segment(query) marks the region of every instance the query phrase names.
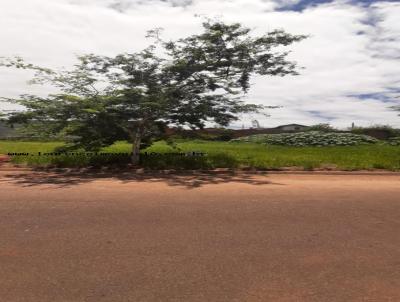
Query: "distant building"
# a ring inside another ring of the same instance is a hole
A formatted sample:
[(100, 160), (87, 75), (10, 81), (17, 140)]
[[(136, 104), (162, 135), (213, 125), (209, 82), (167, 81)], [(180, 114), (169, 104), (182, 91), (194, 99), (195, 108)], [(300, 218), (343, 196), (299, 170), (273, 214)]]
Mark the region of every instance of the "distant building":
[(297, 124), (289, 124), (287, 125), (282, 125), (275, 128), (276, 129), (280, 131), (302, 131), (307, 130), (308, 126)]

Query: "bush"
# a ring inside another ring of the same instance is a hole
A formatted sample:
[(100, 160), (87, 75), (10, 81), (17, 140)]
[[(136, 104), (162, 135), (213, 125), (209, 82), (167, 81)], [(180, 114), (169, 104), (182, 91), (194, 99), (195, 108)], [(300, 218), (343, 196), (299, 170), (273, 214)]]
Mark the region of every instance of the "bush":
[(384, 125), (375, 125), (377, 126), (365, 127), (358, 127), (351, 129), (351, 133), (357, 134), (361, 134), (371, 136), (376, 138), (385, 140), (394, 137), (400, 136), (400, 129), (396, 129), (390, 126)]
[(213, 129), (216, 131), (212, 131), (205, 129), (203, 130), (187, 130), (178, 132), (171, 138), (186, 139), (195, 139), (211, 141), (229, 141), (234, 138), (235, 138), (235, 131), (230, 129)]
[(306, 131), (311, 131), (328, 132), (338, 132), (340, 131), (336, 129), (328, 124), (315, 124), (317, 125), (313, 125), (309, 127), (308, 127)]
[(308, 132), (273, 134), (262, 134), (239, 138), (231, 141), (239, 141), (261, 143), (271, 145), (278, 145), (295, 146), (299, 147), (304, 146), (345, 146), (376, 143), (379, 141), (372, 137), (364, 135), (358, 135), (350, 133), (333, 133), (313, 131)]
[(400, 146), (400, 136), (398, 137), (394, 137), (389, 139), (387, 143), (394, 146)]
[(210, 169), (222, 167), (231, 168), (236, 168), (238, 165), (238, 160), (233, 156), (228, 154), (222, 153), (218, 153), (205, 156), (178, 156), (174, 155), (164, 154), (157, 156), (150, 156), (142, 154), (140, 163), (142, 167), (153, 169), (187, 169), (191, 170), (198, 169)]
[(220, 134), (218, 134), (214, 140), (219, 141), (230, 141), (230, 140), (235, 138), (235, 132), (232, 130), (228, 129), (224, 129)]

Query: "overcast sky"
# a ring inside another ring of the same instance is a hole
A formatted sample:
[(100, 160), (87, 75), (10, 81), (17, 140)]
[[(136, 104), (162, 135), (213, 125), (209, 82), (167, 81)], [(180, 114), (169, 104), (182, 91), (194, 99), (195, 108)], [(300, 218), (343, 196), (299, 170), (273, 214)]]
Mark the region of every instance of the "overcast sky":
[[(155, 27), (163, 27), (165, 38), (177, 38), (200, 31), (202, 21), (194, 15), (218, 16), (228, 22), (240, 22), (260, 33), (278, 28), (282, 28), (293, 34), (310, 34), (310, 38), (290, 47), (293, 51), (289, 58), (297, 61), (299, 65), (305, 67), (300, 76), (279, 78), (270, 77), (254, 78), (252, 88), (246, 98), (250, 102), (271, 105), (279, 105), (283, 108), (270, 110), (271, 117), (245, 116), (233, 126), (250, 126), (251, 119), (257, 118), (263, 127), (267, 127), (290, 123), (310, 124), (327, 123), (339, 127), (349, 127), (353, 121), (356, 125), (388, 124), (400, 127), (400, 117), (388, 108), (400, 102), (400, 65), (400, 1), (309, 0), (87, 0), (0, 0), (0, 57), (18, 55), (33, 63), (51, 67), (72, 66), (75, 54), (92, 53), (114, 55), (123, 52), (135, 52), (146, 46), (148, 42), (145, 38), (146, 31)], [(49, 89), (42, 86), (27, 86), (26, 81), (30, 78), (23, 72), (1, 68), (0, 73), (0, 97), (14, 97), (23, 93), (48, 93)], [(0, 109), (13, 109), (12, 105), (0, 103)]]

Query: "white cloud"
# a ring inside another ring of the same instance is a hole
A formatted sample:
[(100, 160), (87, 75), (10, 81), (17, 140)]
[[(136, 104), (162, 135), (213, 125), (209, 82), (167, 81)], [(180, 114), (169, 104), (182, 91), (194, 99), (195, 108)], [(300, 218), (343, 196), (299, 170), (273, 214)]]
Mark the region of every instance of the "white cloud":
[[(290, 48), (294, 51), (290, 56), (305, 68), (300, 76), (279, 78), (256, 78), (247, 99), (253, 102), (285, 106), (270, 112), (272, 116), (267, 119), (259, 117), (264, 127), (293, 122), (310, 124), (329, 121), (334, 125), (343, 127), (355, 122), (360, 125), (377, 124), (389, 124), (400, 126), (400, 118), (387, 108), (400, 100), (394, 98), (392, 102), (385, 103), (377, 99), (357, 99), (353, 95), (385, 92), (390, 87), (400, 87), (399, 61), (400, 53), (400, 24), (396, 18), (400, 13), (400, 3), (380, 2), (369, 7), (353, 5), (340, 1), (312, 7), (302, 12), (274, 11), (279, 6), (295, 3), (299, 0), (220, 0), (172, 0), (168, 2), (159, 0), (145, 1), (131, 0), (1, 0), (0, 8), (0, 56), (19, 55), (34, 63), (52, 67), (72, 65), (75, 54), (91, 52), (108, 55), (139, 50), (146, 45), (145, 32), (149, 29), (160, 26), (165, 28), (165, 36), (175, 38), (200, 31), (200, 20), (193, 14), (204, 14), (210, 16), (221, 16), (228, 21), (238, 21), (261, 32), (281, 27), (294, 34), (311, 34), (310, 38)], [(0, 96), (14, 96), (25, 92), (43, 93), (47, 91), (44, 87), (28, 87), (25, 83), (29, 77), (24, 73), (0, 68)], [(249, 125), (250, 117), (246, 117), (245, 124)]]

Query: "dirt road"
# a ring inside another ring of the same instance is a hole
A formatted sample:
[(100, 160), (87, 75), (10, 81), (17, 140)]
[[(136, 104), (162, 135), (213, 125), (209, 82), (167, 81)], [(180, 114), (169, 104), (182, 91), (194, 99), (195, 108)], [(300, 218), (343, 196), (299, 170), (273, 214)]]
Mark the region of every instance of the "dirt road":
[(130, 301), (135, 302), (172, 301), (177, 302), (316, 301), (369, 301), (400, 301), (400, 176), (321, 176), (305, 175), (235, 176), (226, 175), (198, 176), (105, 175), (101, 177), (90, 175), (32, 174), (28, 172), (4, 172), (0, 173), (0, 301), (11, 302), (53, 302)]

